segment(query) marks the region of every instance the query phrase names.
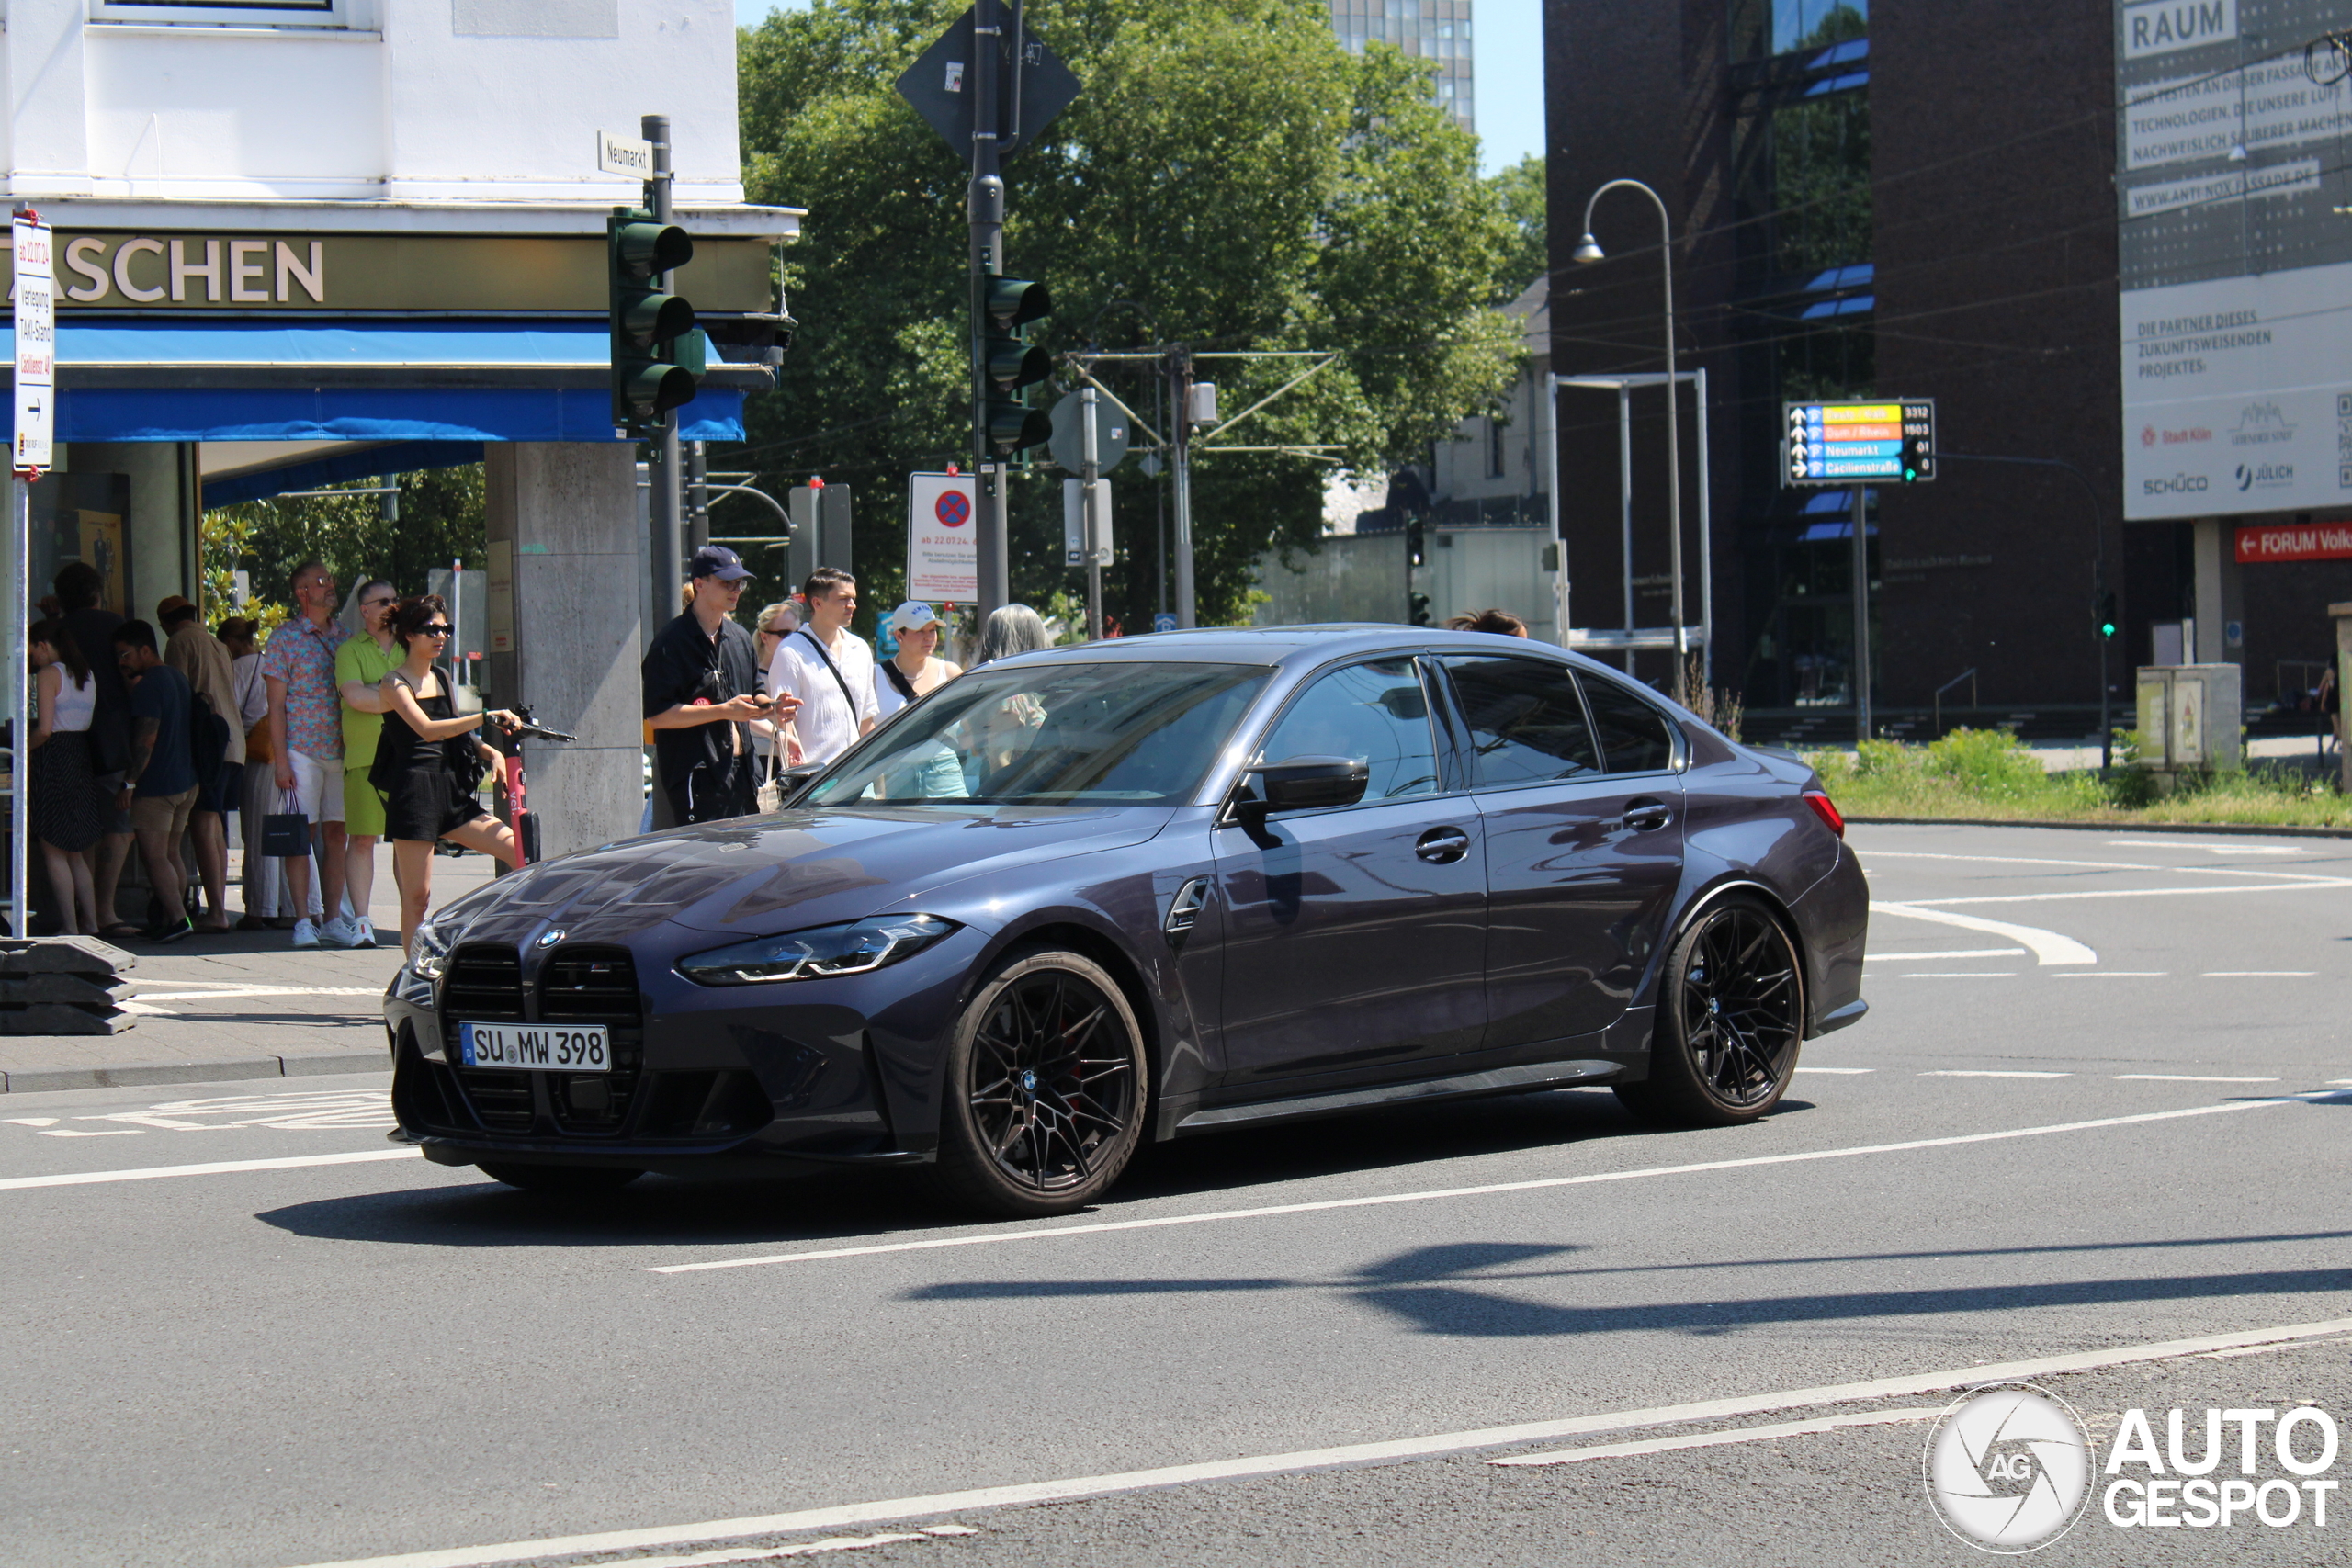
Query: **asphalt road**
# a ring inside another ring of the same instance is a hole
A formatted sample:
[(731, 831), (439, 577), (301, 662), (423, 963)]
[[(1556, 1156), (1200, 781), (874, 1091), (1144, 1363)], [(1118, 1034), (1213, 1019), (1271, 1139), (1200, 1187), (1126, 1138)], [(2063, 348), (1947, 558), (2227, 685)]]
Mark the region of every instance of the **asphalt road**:
[[(389, 1148), (381, 1076), (9, 1096), (0, 1121), (0, 1301), (17, 1330), (0, 1438), (0, 1562), (298, 1566), (390, 1557), (409, 1568), (526, 1561), (712, 1562), (848, 1540), (877, 1562), (956, 1563), (1975, 1562), (1928, 1510), (1919, 1478), (1924, 1421), (1982, 1366), (2082, 1356), (2104, 1364), (2035, 1375), (2081, 1411), (2104, 1455), (2125, 1409), (2186, 1407), (2194, 1449), (2205, 1408), (2318, 1404), (2352, 1427), (2352, 1177), (2345, 981), (2352, 973), (2352, 841), (1871, 826), (1854, 829), (1877, 897), (1865, 1022), (1808, 1046), (1794, 1094), (1760, 1125), (1705, 1134), (1643, 1130), (1603, 1091), (1560, 1092), (1193, 1141), (1154, 1152), (1094, 1214), (1036, 1224), (969, 1224), (871, 1178), (763, 1186), (650, 1179), (586, 1211), (551, 1204)], [(2127, 1529), (2091, 1511), (2038, 1562), (2344, 1562), (2352, 1499), (2327, 1524)], [(1503, 1467), (1493, 1458), (1598, 1448), (1569, 1463)], [(145, 1179), (45, 1180), (248, 1163)], [(2287, 1477), (2265, 1445), (2251, 1483)], [(2328, 1475), (2352, 1480), (2352, 1428)]]

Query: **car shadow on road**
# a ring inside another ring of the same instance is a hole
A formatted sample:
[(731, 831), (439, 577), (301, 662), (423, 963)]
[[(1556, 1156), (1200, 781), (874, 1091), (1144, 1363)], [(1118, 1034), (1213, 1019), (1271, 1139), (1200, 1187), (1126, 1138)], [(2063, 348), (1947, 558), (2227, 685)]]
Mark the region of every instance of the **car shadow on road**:
[[(759, 1180), (644, 1179), (617, 1192), (578, 1201), (517, 1191), (486, 1178), (455, 1187), (446, 1181), (288, 1205), (255, 1215), (265, 1224), (313, 1238), (439, 1247), (639, 1247), (808, 1244), (1004, 1225), (947, 1207), (914, 1171), (861, 1170)], [(1556, 1090), (1214, 1134), (1144, 1148), (1128, 1173), (1088, 1215), (1114, 1219), (1130, 1203), (1203, 1194), (1231, 1193), (1317, 1179), (1390, 1171), (1408, 1182), (1417, 1167), (1657, 1132), (1631, 1118), (1606, 1091)], [(1782, 1100), (1774, 1116), (1812, 1109), (1804, 1100)]]

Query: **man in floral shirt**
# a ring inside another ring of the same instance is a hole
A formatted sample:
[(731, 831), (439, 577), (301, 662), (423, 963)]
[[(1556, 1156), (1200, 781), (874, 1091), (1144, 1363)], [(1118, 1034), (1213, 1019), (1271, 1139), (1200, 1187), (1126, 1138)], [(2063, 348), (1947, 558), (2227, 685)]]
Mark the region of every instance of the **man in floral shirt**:
[(358, 946), (358, 922), (342, 916), (345, 850), (340, 693), (335, 681), (335, 650), (346, 635), (334, 618), (336, 580), (322, 561), (306, 561), (292, 575), (291, 591), (299, 611), (270, 635), (260, 664), (268, 696), (268, 723), (280, 814), (298, 811), (309, 820), (321, 870), (322, 922), (308, 918), (311, 858), (289, 856), (283, 863), (295, 919), (293, 946)]

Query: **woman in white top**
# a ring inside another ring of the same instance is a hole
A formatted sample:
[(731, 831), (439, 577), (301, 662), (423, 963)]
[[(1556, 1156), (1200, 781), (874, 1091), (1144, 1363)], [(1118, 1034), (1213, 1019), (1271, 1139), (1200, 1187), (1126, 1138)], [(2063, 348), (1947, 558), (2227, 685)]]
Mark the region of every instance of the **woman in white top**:
[(885, 722), (909, 704), (963, 673), (962, 668), (935, 655), (944, 633), (944, 624), (927, 603), (910, 601), (897, 607), (887, 622), (899, 645), (896, 653), (879, 664), (875, 690), (878, 721)]
[(44, 619), (27, 628), (28, 658), (37, 673), (37, 720), (28, 740), (30, 794), (27, 825), (41, 844), (52, 899), (60, 903), (63, 934), (92, 934), (98, 929), (97, 904), (91, 870), (82, 852), (98, 841), (107, 825), (86, 739), (96, 707), (96, 688), (91, 668), (62, 619)]

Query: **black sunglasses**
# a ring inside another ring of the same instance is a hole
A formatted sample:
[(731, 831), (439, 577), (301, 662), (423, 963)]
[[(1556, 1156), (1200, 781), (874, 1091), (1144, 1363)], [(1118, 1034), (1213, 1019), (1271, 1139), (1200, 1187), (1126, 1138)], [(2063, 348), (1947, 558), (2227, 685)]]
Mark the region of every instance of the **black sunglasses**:
[(431, 624), (419, 628), (422, 635), (437, 637), (446, 637), (451, 635), (452, 629), (447, 624)]

